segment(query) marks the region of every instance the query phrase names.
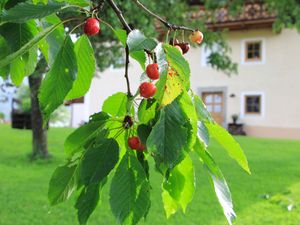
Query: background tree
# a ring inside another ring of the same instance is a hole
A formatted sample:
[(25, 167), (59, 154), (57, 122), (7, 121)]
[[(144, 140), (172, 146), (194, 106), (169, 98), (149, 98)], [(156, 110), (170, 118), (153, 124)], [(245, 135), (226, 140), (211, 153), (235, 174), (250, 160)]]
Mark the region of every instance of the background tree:
[(47, 64), (44, 58), (41, 58), (37, 64), (34, 73), (29, 76), (28, 78), (30, 90), (31, 113), (32, 135), (32, 150), (31, 159), (44, 158), (48, 158), (49, 156), (47, 141), (47, 133), (48, 125), (43, 127), (43, 120), (38, 98), (38, 92), (42, 82), (43, 76), (45, 73), (47, 68)]

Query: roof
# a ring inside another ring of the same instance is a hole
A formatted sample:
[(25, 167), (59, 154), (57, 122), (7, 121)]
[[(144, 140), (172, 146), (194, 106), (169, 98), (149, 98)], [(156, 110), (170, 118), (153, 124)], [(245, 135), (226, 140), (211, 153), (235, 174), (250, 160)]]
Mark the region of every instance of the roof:
[(243, 9), (238, 14), (234, 16), (230, 14), (229, 10), (225, 7), (219, 8), (213, 11), (206, 11), (204, 6), (200, 4), (200, 9), (192, 13), (191, 16), (192, 19), (205, 18), (207, 22), (206, 23), (207, 27), (214, 30), (219, 29), (239, 30), (248, 29), (267, 28), (271, 28), (276, 18), (276, 14), (268, 9), (266, 5), (260, 2), (255, 2), (253, 3), (245, 3)]

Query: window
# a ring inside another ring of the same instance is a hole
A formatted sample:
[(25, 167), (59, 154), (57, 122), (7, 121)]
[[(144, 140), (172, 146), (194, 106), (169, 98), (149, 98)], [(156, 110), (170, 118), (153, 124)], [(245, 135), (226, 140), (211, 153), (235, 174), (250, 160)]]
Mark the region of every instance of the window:
[(261, 114), (261, 95), (253, 95), (251, 96), (245, 96), (245, 114)]
[(261, 61), (262, 55), (262, 43), (260, 42), (246, 42), (246, 50), (245, 57), (246, 55), (245, 61)]
[(262, 119), (265, 118), (265, 93), (260, 91), (251, 91), (249, 92), (243, 92), (242, 91), (240, 101), (241, 99), (240, 110), (240, 114), (241, 118), (249, 118), (253, 117)]
[(241, 62), (243, 65), (260, 64), (265, 64), (265, 39), (261, 38), (258, 38), (254, 39), (248, 39), (242, 40), (241, 58)]

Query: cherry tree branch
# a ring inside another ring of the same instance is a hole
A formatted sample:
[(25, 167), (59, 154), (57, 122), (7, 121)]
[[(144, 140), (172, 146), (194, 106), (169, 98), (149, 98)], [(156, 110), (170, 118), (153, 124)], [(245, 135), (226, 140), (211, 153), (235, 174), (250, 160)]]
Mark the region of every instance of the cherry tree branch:
[(160, 21), (163, 24), (169, 29), (172, 30), (181, 30), (190, 31), (192, 32), (196, 30), (188, 27), (182, 26), (181, 26), (169, 23), (169, 22), (163, 19), (163, 18), (156, 14), (151, 11), (138, 0), (133, 0), (133, 2), (148, 14), (153, 17)]
[[(117, 16), (122, 24), (124, 28), (127, 32), (128, 33), (130, 33), (132, 30), (127, 22), (124, 17), (121, 10), (120, 10), (116, 4), (113, 0), (107, 0), (108, 3), (114, 11)], [(126, 80), (127, 88), (127, 93), (128, 97), (132, 97), (132, 94), (130, 88), (130, 84), (128, 72), (129, 62), (129, 48), (127, 44), (126, 43), (125, 52), (126, 56), (125, 67), (125, 74), (124, 76)]]
[(130, 84), (128, 72), (129, 60), (129, 48), (127, 44), (126, 43), (125, 52), (126, 56), (125, 67), (125, 74), (124, 76), (126, 80), (127, 86), (127, 91), (128, 97), (132, 97), (132, 94), (130, 88)]
[(113, 0), (107, 0), (108, 3), (114, 11), (117, 16), (124, 27), (124, 29), (128, 32), (126, 33), (130, 33), (132, 30), (127, 22), (124, 17), (122, 11), (121, 11)]

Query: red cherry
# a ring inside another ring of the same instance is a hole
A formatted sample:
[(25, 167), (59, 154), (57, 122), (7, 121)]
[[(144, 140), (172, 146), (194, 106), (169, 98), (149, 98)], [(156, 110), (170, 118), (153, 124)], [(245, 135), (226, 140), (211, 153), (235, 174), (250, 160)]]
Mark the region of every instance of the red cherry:
[(181, 49), (183, 53), (184, 54), (185, 54), (189, 51), (190, 47), (190, 44), (188, 43), (181, 43), (177, 44)]
[(100, 26), (99, 21), (95, 18), (88, 18), (86, 21), (85, 25), (84, 26), (84, 33), (89, 36), (92, 36), (98, 34), (100, 30)]
[(159, 71), (158, 64), (156, 63), (152, 64), (149, 64), (146, 69), (146, 71), (147, 75), (150, 79), (155, 80), (159, 79)]
[(141, 142), (139, 137), (135, 136), (131, 137), (128, 139), (128, 146), (132, 149), (138, 150), (141, 146)]
[(154, 96), (156, 92), (156, 87), (153, 83), (147, 82), (145, 82), (141, 84), (139, 88), (140, 94), (142, 97), (146, 98), (150, 98)]
[(142, 143), (141, 144), (137, 150), (140, 151), (145, 151), (146, 149), (145, 145)]
[(178, 44), (179, 43), (178, 39), (171, 38), (169, 42), (169, 44), (173, 46)]

